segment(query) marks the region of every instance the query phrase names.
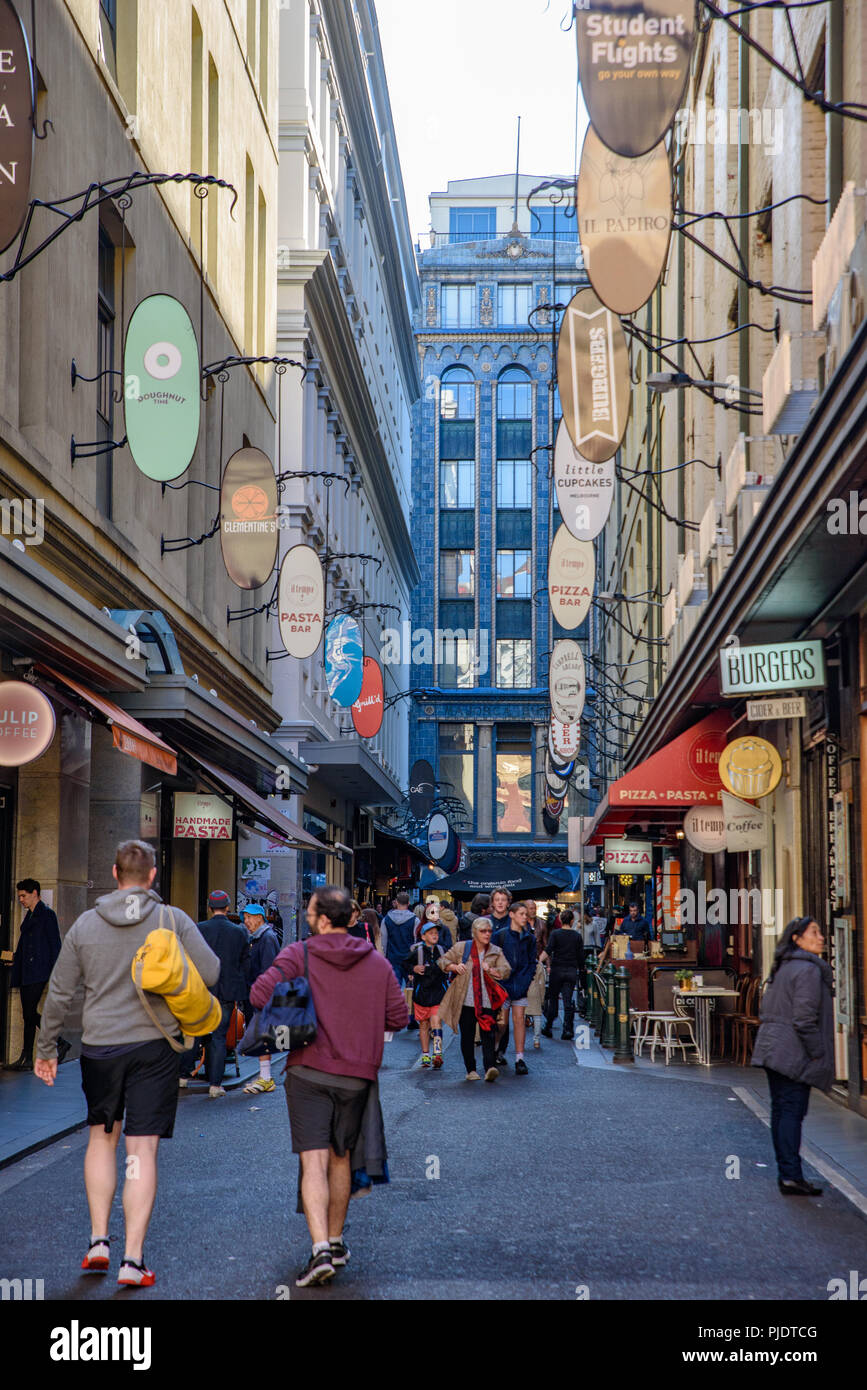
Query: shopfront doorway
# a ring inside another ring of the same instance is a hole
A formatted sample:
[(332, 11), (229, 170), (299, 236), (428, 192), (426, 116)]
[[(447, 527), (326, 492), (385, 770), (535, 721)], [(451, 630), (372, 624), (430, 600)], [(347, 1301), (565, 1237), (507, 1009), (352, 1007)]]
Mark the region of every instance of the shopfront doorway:
[[(14, 814), (14, 787), (10, 784), (0, 783), (0, 950), (11, 954), (13, 947), (14, 921), (17, 902), (14, 897), (11, 879), (12, 837)], [(11, 961), (0, 970), (0, 1052), (5, 1063), (9, 1035), (11, 992)]]

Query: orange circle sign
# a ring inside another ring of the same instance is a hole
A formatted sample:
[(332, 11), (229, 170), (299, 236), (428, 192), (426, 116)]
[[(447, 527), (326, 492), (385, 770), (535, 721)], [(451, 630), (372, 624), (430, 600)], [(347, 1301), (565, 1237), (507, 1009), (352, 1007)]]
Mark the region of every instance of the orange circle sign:
[(26, 682), (10, 681), (0, 683), (0, 766), (7, 767), (21, 766), (37, 759), (47, 750), (53, 740), (56, 726), (53, 707), (44, 694)]

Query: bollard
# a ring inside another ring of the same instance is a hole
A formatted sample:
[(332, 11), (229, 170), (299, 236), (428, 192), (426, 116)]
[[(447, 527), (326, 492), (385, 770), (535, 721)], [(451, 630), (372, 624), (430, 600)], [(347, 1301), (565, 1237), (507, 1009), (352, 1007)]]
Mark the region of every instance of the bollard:
[(603, 968), (602, 975), (606, 982), (605, 995), (603, 1002), (603, 1025), (599, 1043), (605, 1048), (613, 1048), (615, 1042), (616, 994), (616, 969), (612, 961)]
[(615, 1052), (612, 1060), (616, 1063), (634, 1063), (634, 1057), (630, 1043), (629, 1028), (630, 1006), (629, 1000), (630, 986), (630, 974), (624, 965), (616, 970), (615, 989), (616, 1004), (615, 1027)]
[(590, 1028), (594, 1031), (598, 1031), (598, 1004), (595, 973), (593, 968), (588, 967), (587, 1002), (587, 1017)]

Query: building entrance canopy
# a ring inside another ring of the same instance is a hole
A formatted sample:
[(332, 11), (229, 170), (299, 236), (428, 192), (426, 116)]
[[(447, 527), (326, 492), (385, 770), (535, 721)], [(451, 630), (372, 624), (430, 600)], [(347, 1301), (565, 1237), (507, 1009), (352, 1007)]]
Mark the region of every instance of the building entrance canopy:
[(187, 759), (198, 767), (204, 779), (216, 785), (217, 789), (235, 798), (246, 811), (255, 824), (276, 835), (291, 848), (329, 854), (339, 853), (336, 847), (325, 844), (299, 826), (251, 788), (245, 785), (231, 774), (185, 749), (179, 744), (179, 749)]

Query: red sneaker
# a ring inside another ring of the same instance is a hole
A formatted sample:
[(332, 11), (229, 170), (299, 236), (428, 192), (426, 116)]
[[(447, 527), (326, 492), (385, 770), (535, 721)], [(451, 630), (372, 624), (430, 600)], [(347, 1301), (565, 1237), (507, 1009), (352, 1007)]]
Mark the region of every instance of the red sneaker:
[(148, 1269), (143, 1262), (138, 1263), (125, 1258), (121, 1266), (117, 1282), (119, 1286), (140, 1287), (149, 1287), (155, 1284), (155, 1273)]
[(443, 1058), (441, 1054), (433, 1054), (433, 1066), (436, 1070), (443, 1066)]
[(81, 1264), (81, 1268), (85, 1273), (104, 1274), (108, 1271), (110, 1257), (109, 1240), (106, 1238), (90, 1242), (87, 1252)]

